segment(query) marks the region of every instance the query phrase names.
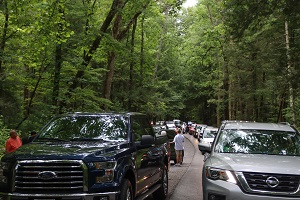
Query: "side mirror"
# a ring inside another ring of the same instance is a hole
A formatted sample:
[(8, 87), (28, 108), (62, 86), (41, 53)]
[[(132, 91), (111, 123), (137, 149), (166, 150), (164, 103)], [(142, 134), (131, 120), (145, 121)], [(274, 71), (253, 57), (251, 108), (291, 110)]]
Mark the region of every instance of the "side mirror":
[(138, 149), (148, 148), (154, 145), (155, 144), (155, 140), (153, 136), (151, 135), (142, 135), (141, 140), (141, 141), (136, 143)]
[(151, 135), (142, 135), (141, 141), (141, 145), (143, 146), (146, 145), (150, 145), (150, 146), (155, 143), (154, 137)]

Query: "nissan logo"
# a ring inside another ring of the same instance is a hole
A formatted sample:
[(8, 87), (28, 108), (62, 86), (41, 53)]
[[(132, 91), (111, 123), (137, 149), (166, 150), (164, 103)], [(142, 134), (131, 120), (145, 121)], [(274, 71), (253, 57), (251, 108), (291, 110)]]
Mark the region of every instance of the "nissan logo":
[(274, 188), (275, 188), (279, 185), (279, 181), (276, 177), (270, 176), (272, 177), (268, 177), (266, 180), (266, 183), (269, 187)]
[(44, 180), (47, 180), (52, 179), (57, 177), (57, 174), (55, 172), (49, 171), (43, 171), (39, 173), (38, 176), (40, 178)]

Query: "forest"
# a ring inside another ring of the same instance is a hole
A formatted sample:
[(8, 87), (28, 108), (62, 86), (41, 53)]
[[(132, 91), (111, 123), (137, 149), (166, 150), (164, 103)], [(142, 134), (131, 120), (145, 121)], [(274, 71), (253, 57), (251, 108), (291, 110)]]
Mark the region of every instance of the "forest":
[(288, 122), (296, 126), (300, 123), (299, 75), (300, 43), (300, 0), (198, 0), (197, 5), (187, 8), (182, 7), (184, 0), (16, 0), (1, 0), (0, 5), (0, 145), (4, 144), (10, 129), (16, 129), (20, 135), (25, 135), (33, 130), (38, 131), (49, 119), (58, 114), (68, 112), (98, 112), (123, 111), (142, 112), (148, 114), (153, 121), (178, 119), (218, 126), (222, 120), (247, 120), (265, 122)]

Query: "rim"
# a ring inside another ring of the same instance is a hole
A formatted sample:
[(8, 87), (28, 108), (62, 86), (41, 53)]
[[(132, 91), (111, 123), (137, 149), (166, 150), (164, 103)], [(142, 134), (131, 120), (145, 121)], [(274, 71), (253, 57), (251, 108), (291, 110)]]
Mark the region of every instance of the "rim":
[(163, 184), (164, 194), (167, 195), (168, 191), (168, 177), (166, 172), (164, 173)]
[(131, 193), (131, 189), (129, 186), (126, 193), (126, 199), (128, 200), (132, 200), (131, 195), (132, 197)]

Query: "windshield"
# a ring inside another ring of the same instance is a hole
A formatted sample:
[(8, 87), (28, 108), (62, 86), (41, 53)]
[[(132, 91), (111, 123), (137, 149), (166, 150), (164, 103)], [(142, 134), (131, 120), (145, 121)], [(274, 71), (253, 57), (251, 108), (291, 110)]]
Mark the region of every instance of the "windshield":
[(58, 118), (54, 120), (41, 130), (40, 134), (38, 139), (48, 138), (46, 139), (54, 139), (67, 141), (70, 140), (78, 140), (82, 139), (86, 140), (90, 139), (93, 140), (107, 140), (122, 141), (127, 140), (128, 124), (128, 120), (126, 117), (113, 115), (96, 115), (92, 116), (66, 116)]
[(203, 134), (203, 138), (214, 138), (217, 132), (218, 131), (205, 131)]
[(234, 153), (257, 154), (270, 154), (281, 155), (300, 156), (300, 139), (299, 135), (293, 132), (288, 132), (265, 130), (224, 130), (220, 133), (220, 137), (219, 137), (215, 147), (215, 152)]

